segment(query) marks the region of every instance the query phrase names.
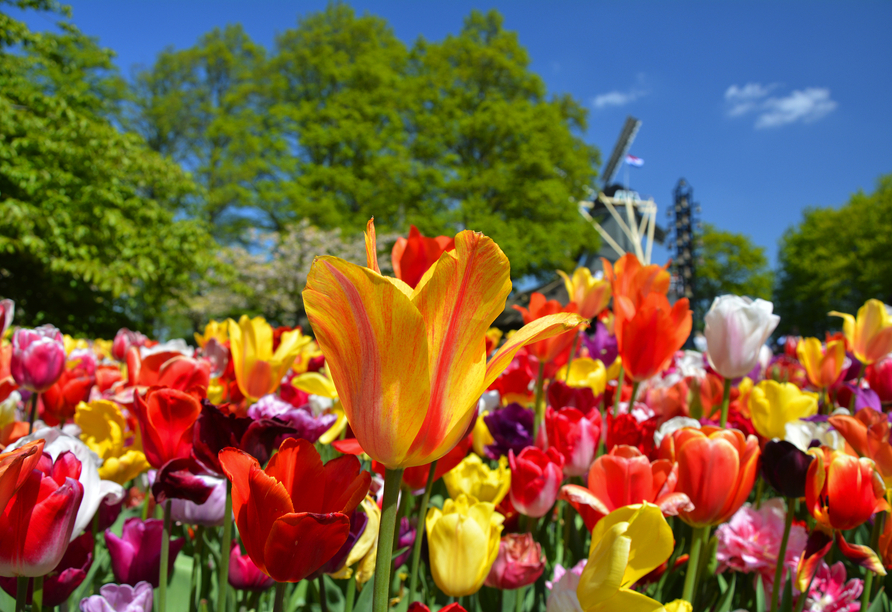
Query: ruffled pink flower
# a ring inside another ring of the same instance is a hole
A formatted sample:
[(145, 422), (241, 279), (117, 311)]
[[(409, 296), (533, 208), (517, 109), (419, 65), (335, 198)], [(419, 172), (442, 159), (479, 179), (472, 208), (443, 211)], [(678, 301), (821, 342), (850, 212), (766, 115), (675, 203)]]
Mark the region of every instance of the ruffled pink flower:
[(856, 612), (860, 610), (859, 598), (863, 590), (863, 580), (856, 578), (846, 580), (847, 576), (844, 564), (838, 561), (832, 567), (822, 560), (816, 573), (804, 607), (805, 612)]
[[(717, 557), (721, 571), (728, 569), (746, 573), (757, 572), (762, 576), (766, 590), (770, 590), (773, 583), (775, 570), (785, 525), (786, 509), (782, 498), (774, 498), (762, 504), (761, 510), (754, 510), (750, 504), (743, 505), (738, 512), (734, 514), (729, 522), (718, 527), (716, 535), (718, 540)], [(791, 529), (783, 564), (795, 574), (799, 557), (804, 549), (807, 541), (807, 532), (802, 526), (794, 524)]]

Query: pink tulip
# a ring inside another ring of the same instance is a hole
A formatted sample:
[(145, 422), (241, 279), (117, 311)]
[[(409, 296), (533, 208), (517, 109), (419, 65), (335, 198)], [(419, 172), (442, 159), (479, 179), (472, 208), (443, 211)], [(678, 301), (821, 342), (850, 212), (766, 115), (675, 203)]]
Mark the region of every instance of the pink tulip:
[(259, 570), (247, 554), (243, 555), (237, 542), (233, 541), (231, 546), (230, 559), (228, 574), (228, 581), (231, 586), (238, 590), (261, 591), (267, 590), (275, 584), (274, 580)]
[(0, 339), (4, 336), (6, 331), (11, 325), (14, 314), (14, 302), (9, 299), (0, 300)]
[(147, 339), (146, 336), (138, 332), (134, 332), (126, 328), (121, 328), (117, 333), (113, 341), (112, 350), (112, 354), (113, 358), (119, 361), (124, 361), (128, 351), (131, 346), (139, 347), (145, 345)]
[(503, 537), (500, 543), (498, 555), (485, 581), (485, 585), (500, 589), (516, 589), (534, 583), (544, 571), (546, 559), (542, 552), (540, 544), (534, 541), (532, 534), (528, 533), (521, 534), (509, 534)]
[[(142, 581), (148, 582), (156, 589), (159, 583), (163, 521), (159, 519), (150, 519), (143, 521), (136, 517), (131, 517), (124, 522), (121, 538), (117, 536), (110, 530), (105, 530), (105, 541), (111, 557), (111, 566), (117, 582), (132, 585)], [(171, 573), (177, 556), (186, 541), (182, 538), (170, 539), (168, 572)]]
[(36, 393), (43, 393), (59, 379), (65, 367), (66, 355), (61, 331), (51, 325), (45, 325), (32, 329), (19, 328), (13, 336), (10, 370), (16, 382), (19, 386)]

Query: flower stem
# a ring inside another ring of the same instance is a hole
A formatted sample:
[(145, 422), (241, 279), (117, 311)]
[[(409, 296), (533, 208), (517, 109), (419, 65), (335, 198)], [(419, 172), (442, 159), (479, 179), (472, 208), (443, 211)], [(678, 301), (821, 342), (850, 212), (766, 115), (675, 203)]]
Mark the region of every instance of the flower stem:
[(619, 371), (617, 388), (615, 394), (613, 412), (614, 416), (617, 414), (620, 402), (625, 373), (624, 371), (624, 367), (621, 366)]
[(229, 560), (232, 537), (232, 485), (231, 481), (227, 479), (226, 505), (225, 506), (224, 516), (223, 535), (221, 543), (219, 572), (218, 577), (218, 587), (217, 608), (218, 612), (222, 612), (227, 609)]
[(860, 368), (858, 377), (855, 385), (855, 389), (852, 393), (849, 404), (848, 409), (850, 413), (853, 413), (856, 400), (857, 390), (860, 389), (862, 380), (865, 372), (866, 367), (864, 363), (862, 363)]
[(31, 408), (29, 420), (29, 431), (28, 429), (29, 436), (33, 431), (33, 427), (37, 412), (38, 396), (40, 395), (36, 392), (33, 392), (31, 399)]
[(348, 579), (347, 589), (345, 599), (345, 603), (344, 612), (353, 612), (356, 588), (356, 583), (355, 574)]
[(515, 612), (522, 612), (523, 607), (523, 603), (525, 591), (524, 587), (520, 587), (515, 590)]
[[(886, 516), (886, 512), (880, 512), (875, 515), (871, 536), (871, 550), (876, 551), (878, 547), (879, 538), (883, 531)], [(870, 603), (871, 592), (873, 584), (874, 572), (868, 570), (865, 576), (861, 601), (861, 610), (868, 610)]]
[(200, 567), (204, 571), (202, 567), (201, 560), (203, 552), (204, 540), (203, 535), (204, 527), (200, 525), (196, 527), (195, 547), (193, 557), (193, 565), (190, 584), (190, 591), (189, 612), (196, 612), (199, 586), (199, 571)]
[(574, 339), (571, 350), (569, 354), (565, 379), (565, 384), (569, 380), (571, 368), (577, 348), (580, 336), (581, 330), (577, 330)]
[(544, 404), (544, 377), (545, 363), (540, 360), (535, 389), (535, 414), (534, 441), (538, 435), (539, 428), (544, 420), (544, 413), (545, 409)]
[(159, 574), (159, 593), (158, 608), (159, 612), (166, 612), (167, 592), (170, 535), (171, 521), (171, 499), (165, 501), (163, 508), (163, 526), (161, 546), (161, 552)]
[(792, 524), (793, 514), (793, 499), (787, 497), (787, 507), (784, 531), (779, 550), (776, 565), (772, 594), (770, 612), (776, 612), (779, 598), (779, 593), (781, 590), (781, 581), (784, 569), (785, 556)]
[(386, 468), (382, 512), (376, 559), (376, 566), (373, 596), (373, 612), (385, 612), (389, 609), (390, 587), (390, 576), (391, 572), (394, 534), (398, 505), (399, 493), (403, 470)]
[(318, 579), (319, 598), (320, 604), (320, 608), (321, 612), (328, 612), (327, 601), (327, 597), (324, 579), (324, 575), (320, 575)]
[(631, 414), (631, 409), (635, 402), (639, 388), (640, 383), (637, 381), (633, 381), (632, 396), (631, 394), (629, 405), (629, 411)]
[(694, 599), (695, 597), (699, 571), (700, 555), (704, 542), (708, 536), (709, 526), (704, 527), (694, 527), (693, 532), (690, 554), (687, 566), (687, 570), (682, 598), (692, 604), (696, 608)]
[(430, 465), (428, 477), (425, 489), (419, 507), (415, 539), (413, 546), (409, 593), (409, 604), (413, 603), (416, 599), (417, 576), (418, 572), (425, 521), (428, 506), (436, 469), (437, 461), (433, 461)]
[(16, 599), (15, 612), (24, 612), (26, 604), (29, 579), (28, 577), (18, 576), (17, 579)]
[(285, 589), (288, 583), (277, 582), (275, 588), (275, 597), (273, 611), (276, 612), (284, 612), (284, 601)]
[(39, 576), (34, 578), (34, 585), (32, 595), (32, 606), (31, 608), (32, 612), (42, 612), (43, 600), (44, 576)]
[(720, 427), (725, 429), (727, 422), (729, 409), (729, 405), (731, 386), (731, 379), (725, 377), (720, 421)]

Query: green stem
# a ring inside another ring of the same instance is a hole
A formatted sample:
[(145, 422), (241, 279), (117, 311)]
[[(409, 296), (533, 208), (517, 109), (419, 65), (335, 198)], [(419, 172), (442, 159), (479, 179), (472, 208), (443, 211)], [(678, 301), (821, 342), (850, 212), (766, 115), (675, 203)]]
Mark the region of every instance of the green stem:
[(520, 587), (515, 590), (515, 612), (522, 612), (524, 595), (525, 594), (524, 587)]
[(633, 406), (636, 399), (638, 390), (639, 388), (640, 382), (636, 381), (633, 381), (633, 385), (632, 392), (629, 403), (629, 408), (631, 413), (631, 407)]
[(320, 608), (321, 612), (328, 612), (327, 604), (327, 600), (326, 589), (324, 579), (324, 575), (320, 575), (318, 579), (318, 583)]
[(539, 366), (535, 389), (535, 413), (534, 436), (534, 441), (538, 435), (539, 428), (544, 420), (544, 377), (545, 363), (540, 361)]
[(276, 612), (284, 612), (284, 603), (285, 589), (288, 583), (277, 582), (275, 588), (275, 597), (273, 611)]
[(760, 510), (763, 497), (764, 487), (764, 481), (761, 476), (762, 475), (757, 475), (756, 491), (755, 500), (755, 509)]
[(568, 362), (566, 366), (567, 370), (566, 369), (565, 384), (569, 380), (571, 368), (577, 348), (581, 331), (582, 330), (577, 330), (574, 339), (571, 350), (569, 354)]
[(809, 582), (807, 589), (801, 593), (800, 597), (795, 609), (795, 612), (803, 612), (805, 603), (810, 592), (811, 588), (816, 572), (812, 576)]
[(347, 589), (345, 599), (346, 599), (345, 603), (344, 612), (353, 612), (354, 603), (356, 590), (356, 581), (355, 576), (352, 575), (348, 580)]
[(731, 386), (731, 379), (726, 378), (724, 381), (724, 386), (722, 404), (720, 422), (720, 427), (725, 428), (727, 423)]
[(172, 500), (169, 499), (165, 501), (163, 508), (163, 528), (161, 546), (161, 552), (159, 574), (159, 588), (158, 611), (163, 612), (166, 610), (169, 554), (171, 519), (170, 513)]
[(196, 612), (197, 608), (198, 591), (199, 587), (199, 568), (201, 567), (202, 549), (204, 545), (203, 536), (204, 527), (199, 525), (196, 529), (195, 546), (193, 554), (193, 564), (191, 576), (189, 610), (191, 612)]
[(704, 541), (709, 528), (707, 527), (694, 527), (690, 553), (687, 565), (687, 570), (682, 598), (692, 604), (696, 608), (694, 600), (696, 592), (699, 571), (700, 556)]
[(622, 388), (624, 381), (625, 374), (624, 367), (621, 366), (618, 377), (618, 382), (614, 400), (614, 405), (613, 410), (614, 416), (617, 414), (621, 398)]
[[(389, 609), (390, 585), (394, 532), (398, 507), (399, 492), (403, 469), (393, 469), (387, 468), (385, 472), (385, 482), (383, 496), (383, 503), (377, 551), (373, 596), (373, 612), (385, 612)], [(416, 528), (421, 529), (422, 524)]]
[(18, 576), (17, 580), (15, 612), (24, 612), (26, 604), (29, 579), (28, 577)]
[(421, 551), (421, 546), (424, 530), (425, 520), (436, 469), (437, 461), (433, 461), (430, 465), (428, 477), (425, 489), (420, 503), (416, 528), (416, 534), (413, 546), (410, 580), (409, 593), (409, 604), (413, 603), (416, 599), (417, 577)]
[(33, 431), (33, 427), (37, 412), (38, 396), (40, 395), (36, 392), (33, 392), (31, 399), (31, 408), (29, 420), (29, 431), (28, 429), (29, 436)]
[(784, 561), (794, 513), (793, 504), (793, 499), (788, 498), (784, 532), (778, 553), (772, 594), (770, 612), (776, 612), (779, 598), (779, 593), (782, 589), (782, 585), (781, 581), (784, 569)]
[(227, 479), (226, 506), (225, 504), (223, 534), (220, 550), (220, 559), (218, 579), (218, 587), (217, 608), (218, 612), (227, 610), (229, 560), (232, 537), (232, 486), (231, 481)]
[[(886, 512), (880, 512), (875, 515), (871, 536), (871, 549), (876, 551), (878, 547), (879, 538), (882, 533), (884, 527)], [(861, 610), (868, 610), (869, 608), (874, 576), (874, 572), (867, 570), (864, 582), (864, 586), (861, 599)]]
[(34, 583), (32, 595), (32, 604), (31, 608), (32, 612), (42, 612), (43, 604), (43, 596), (44, 576), (39, 576), (34, 578)]
[(860, 387), (865, 371), (866, 366), (862, 362), (860, 369), (858, 377), (855, 385), (855, 389), (852, 393), (850, 400), (848, 409), (850, 413), (853, 413), (856, 399), (857, 391)]

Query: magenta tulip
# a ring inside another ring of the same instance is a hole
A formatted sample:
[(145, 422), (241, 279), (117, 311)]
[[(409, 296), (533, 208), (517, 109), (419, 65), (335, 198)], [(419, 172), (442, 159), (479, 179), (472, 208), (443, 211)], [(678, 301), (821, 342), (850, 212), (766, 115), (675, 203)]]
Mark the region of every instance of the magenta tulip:
[[(135, 516), (126, 520), (123, 526), (122, 537), (117, 536), (109, 530), (105, 531), (106, 544), (110, 554), (113, 573), (117, 582), (134, 585), (142, 581), (149, 582), (156, 589), (159, 584), (159, 576), (163, 523), (162, 519), (151, 519), (143, 521)], [(184, 543), (182, 538), (170, 539), (170, 548), (168, 574), (172, 573), (175, 560)]]
[(59, 379), (65, 367), (66, 357), (62, 333), (52, 325), (44, 325), (33, 329), (18, 328), (13, 336), (10, 370), (13, 377), (19, 386), (36, 393), (43, 393)]
[(228, 572), (228, 581), (231, 586), (237, 590), (260, 591), (267, 590), (275, 584), (274, 580), (259, 570), (247, 554), (243, 555), (237, 542), (233, 540), (230, 554), (230, 558)]

